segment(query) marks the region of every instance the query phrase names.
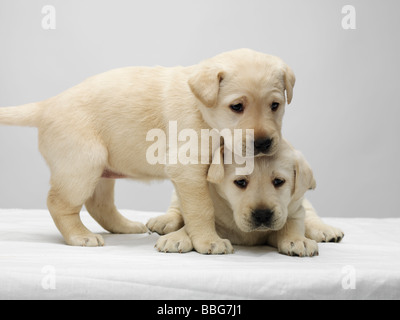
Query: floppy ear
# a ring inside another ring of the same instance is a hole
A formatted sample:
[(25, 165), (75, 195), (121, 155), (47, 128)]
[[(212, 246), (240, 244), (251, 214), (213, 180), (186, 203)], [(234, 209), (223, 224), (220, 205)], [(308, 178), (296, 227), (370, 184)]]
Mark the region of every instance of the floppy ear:
[(224, 178), (224, 148), (222, 145), (220, 148), (216, 149), (213, 155), (212, 162), (209, 168), (207, 177), (207, 181), (208, 181), (215, 184), (221, 183)]
[(293, 88), (295, 84), (295, 76), (291, 68), (290, 67), (286, 65), (285, 68), (284, 79), (285, 87), (287, 98), (287, 103), (290, 104), (292, 100), (293, 94)]
[(316, 187), (316, 182), (314, 178), (312, 170), (302, 154), (298, 151), (296, 151), (296, 159), (294, 167), (294, 184), (292, 192), (292, 197), (295, 201), (300, 199), (303, 197), (307, 190), (314, 190)]
[(220, 67), (214, 66), (209, 66), (202, 64), (204, 65), (199, 65), (195, 72), (191, 75), (188, 81), (189, 86), (192, 92), (205, 106), (209, 107), (213, 107), (217, 103), (218, 95), (220, 88), (220, 83), (223, 78), (223, 72)]

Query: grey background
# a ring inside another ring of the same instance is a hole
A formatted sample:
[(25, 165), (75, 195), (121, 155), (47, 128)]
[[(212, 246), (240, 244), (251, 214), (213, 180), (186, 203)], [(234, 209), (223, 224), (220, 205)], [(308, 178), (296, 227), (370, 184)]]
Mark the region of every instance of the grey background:
[[(284, 136), (303, 152), (312, 166), (318, 183), (318, 189), (307, 195), (322, 216), (369, 217), (398, 217), (398, 199), (400, 195), (399, 104), (399, 61), (400, 1), (377, 1), (265, 0), (111, 0), (35, 0), (0, 0), (0, 106), (18, 105), (51, 97), (95, 74), (118, 67), (133, 65), (190, 65), (224, 51), (244, 47), (280, 56), (293, 68), (297, 78), (293, 102), (287, 108), (284, 124)], [(0, 127), (0, 208), (45, 208), (48, 189), (49, 172), (37, 148), (37, 130), (32, 128)], [(168, 181), (148, 185), (133, 181), (118, 181), (115, 200), (120, 208), (162, 212), (167, 208), (172, 187)], [(347, 4), (355, 5), (357, 16), (357, 30), (344, 30), (341, 25), (342, 17), (341, 8)], [(41, 26), (43, 5), (54, 5), (57, 11), (57, 30), (43, 30)]]

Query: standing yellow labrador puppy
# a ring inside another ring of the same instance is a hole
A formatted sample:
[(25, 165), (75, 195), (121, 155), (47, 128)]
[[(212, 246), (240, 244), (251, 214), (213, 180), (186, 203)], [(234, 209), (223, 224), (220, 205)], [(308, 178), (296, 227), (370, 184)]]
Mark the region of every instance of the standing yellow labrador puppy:
[[(78, 246), (102, 246), (104, 242), (101, 236), (92, 233), (82, 224), (79, 214), (83, 204), (96, 221), (108, 231), (118, 233), (141, 233), (147, 230), (143, 224), (132, 222), (121, 216), (114, 205), (114, 180), (109, 178), (122, 177), (142, 180), (171, 178), (179, 197), (187, 231), (196, 250), (201, 253), (214, 253), (233, 252), (231, 244), (217, 235), (214, 223), (214, 210), (206, 178), (209, 166), (204, 159), (203, 150), (190, 156), (201, 160), (187, 164), (169, 158), (163, 163), (150, 164), (146, 156), (147, 150), (153, 142), (146, 141), (149, 130), (157, 128), (166, 133), (167, 151), (171, 150), (169, 129), (170, 121), (176, 121), (177, 132), (188, 127), (201, 136), (201, 129), (253, 129), (255, 154), (269, 154), (276, 152), (281, 138), (281, 128), (286, 98), (290, 104), (295, 78), (291, 69), (279, 58), (247, 49), (242, 49), (224, 53), (193, 66), (168, 68), (160, 67), (131, 67), (113, 70), (93, 77), (74, 87), (48, 100), (17, 107), (0, 108), (0, 124), (39, 127), (39, 148), (51, 171), (51, 186), (47, 202), (50, 213), (67, 244)], [(182, 146), (186, 141), (177, 141), (173, 148)]]

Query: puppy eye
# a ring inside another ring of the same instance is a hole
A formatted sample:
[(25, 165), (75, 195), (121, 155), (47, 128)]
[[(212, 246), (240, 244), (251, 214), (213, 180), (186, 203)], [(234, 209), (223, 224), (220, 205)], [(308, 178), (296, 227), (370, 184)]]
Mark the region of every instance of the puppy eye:
[(273, 184), (275, 188), (278, 188), (282, 186), (285, 182), (285, 180), (277, 178), (273, 180)]
[(236, 186), (242, 189), (245, 189), (247, 187), (248, 183), (248, 181), (244, 179), (240, 179), (242, 180), (235, 180), (234, 183)]
[(243, 103), (236, 103), (238, 104), (234, 104), (230, 105), (231, 110), (237, 113), (240, 113), (244, 111), (244, 108)]
[(271, 109), (273, 112), (277, 111), (280, 105), (279, 103), (275, 102), (274, 101), (271, 105)]

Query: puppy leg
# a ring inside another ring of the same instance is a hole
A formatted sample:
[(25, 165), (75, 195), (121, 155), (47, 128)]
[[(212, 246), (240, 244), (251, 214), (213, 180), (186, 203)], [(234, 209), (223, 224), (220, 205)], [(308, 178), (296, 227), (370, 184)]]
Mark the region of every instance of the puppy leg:
[(159, 238), (155, 246), (156, 249), (161, 252), (178, 253), (182, 253), (192, 251), (193, 249), (192, 241), (185, 231), (185, 227), (183, 227), (177, 231), (170, 233)]
[(101, 236), (93, 234), (83, 225), (79, 216), (80, 210), (87, 199), (91, 197), (106, 165), (108, 157), (108, 151), (97, 138), (88, 132), (69, 131), (65, 128), (58, 130), (50, 126), (51, 132), (39, 132), (40, 149), (50, 168), (51, 174), (51, 189), (48, 196), (48, 208), (57, 227), (63, 236), (68, 245), (79, 246), (103, 246), (104, 242)]
[(178, 230), (182, 228), (184, 224), (183, 218), (181, 213), (180, 208), (179, 200), (174, 189), (172, 197), (171, 202), (166, 214), (150, 219), (146, 225), (152, 232), (156, 232), (161, 235), (167, 234)]
[(85, 203), (86, 208), (93, 218), (106, 230), (112, 233), (129, 234), (145, 233), (149, 231), (142, 223), (131, 221), (120, 214), (114, 204), (114, 192), (115, 180), (111, 179), (100, 179), (95, 189), (93, 194)]
[(71, 201), (70, 197), (54, 187), (49, 192), (47, 204), (48, 208), (57, 227), (68, 245), (77, 246), (89, 246), (87, 247), (104, 246), (104, 239), (99, 235), (94, 234), (85, 227), (82, 222), (79, 215), (82, 205), (77, 205), (72, 202)]
[(279, 252), (291, 256), (299, 256), (301, 257), (318, 255), (318, 247), (317, 242), (314, 241), (305, 237), (304, 214), (304, 209), (301, 205), (296, 213), (290, 217), (288, 219), (284, 227), (276, 233), (277, 247)]
[(203, 254), (222, 254), (233, 253), (233, 248), (231, 242), (227, 239), (221, 239), (216, 232), (215, 225), (214, 207), (210, 196), (208, 186), (204, 178), (204, 182), (199, 181), (195, 183), (189, 180), (188, 183), (181, 180), (178, 184), (175, 180), (174, 183), (180, 202), (185, 224), (185, 228), (191, 240), (196, 251)]
[(344, 233), (340, 229), (330, 226), (326, 224), (320, 219), (312, 205), (307, 199), (303, 199), (303, 206), (305, 210), (305, 231), (306, 237), (314, 240), (318, 242), (340, 242), (344, 236)]

